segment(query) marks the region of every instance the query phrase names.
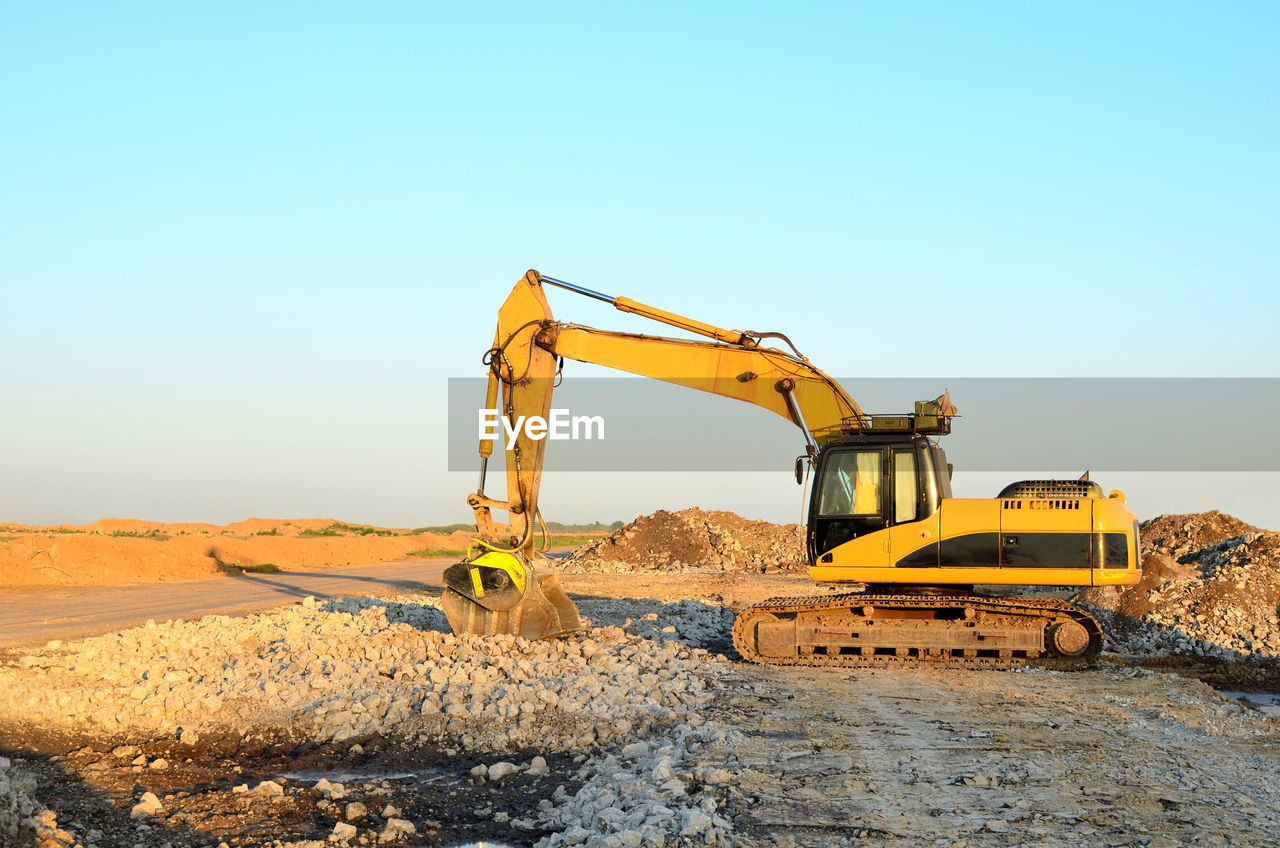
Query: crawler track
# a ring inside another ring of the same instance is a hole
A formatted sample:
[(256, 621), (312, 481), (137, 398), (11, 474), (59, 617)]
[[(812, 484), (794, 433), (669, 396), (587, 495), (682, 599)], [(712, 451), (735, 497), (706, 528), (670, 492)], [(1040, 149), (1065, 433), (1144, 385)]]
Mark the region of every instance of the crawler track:
[(919, 664), (940, 667), (999, 669), (1026, 666), (1055, 669), (1077, 669), (1093, 665), (1102, 650), (1102, 630), (1090, 615), (1068, 603), (1052, 599), (987, 597), (976, 595), (847, 594), (829, 596), (773, 598), (746, 609), (737, 617), (732, 630), (735, 647), (744, 659), (767, 664), (855, 667), (909, 666)]

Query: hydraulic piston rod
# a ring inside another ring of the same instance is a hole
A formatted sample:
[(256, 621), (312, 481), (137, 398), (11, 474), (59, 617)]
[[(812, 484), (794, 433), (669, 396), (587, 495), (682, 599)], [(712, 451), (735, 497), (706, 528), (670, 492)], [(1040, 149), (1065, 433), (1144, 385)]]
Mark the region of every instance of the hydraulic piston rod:
[(674, 313), (641, 303), (625, 297), (614, 297), (545, 275), (541, 275), (541, 281), (611, 304), (620, 311), (639, 315), (691, 332), (726, 343), (751, 348), (756, 346), (755, 340), (741, 331), (721, 328)]

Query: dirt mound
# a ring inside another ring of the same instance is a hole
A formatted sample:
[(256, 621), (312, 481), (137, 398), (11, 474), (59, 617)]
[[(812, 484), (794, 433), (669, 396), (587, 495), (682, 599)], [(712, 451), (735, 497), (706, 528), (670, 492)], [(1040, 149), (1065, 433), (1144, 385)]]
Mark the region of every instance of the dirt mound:
[(1140, 527), (1143, 552), (1157, 552), (1179, 561), (1226, 541), (1260, 529), (1229, 515), (1214, 510), (1205, 513), (1177, 515), (1162, 515), (1142, 523)]
[(746, 519), (732, 512), (689, 508), (673, 512), (663, 510), (644, 516), (601, 539), (581, 547), (557, 566), (565, 573), (655, 571), (683, 571), (697, 569), (711, 569), (728, 572), (771, 573), (801, 570), (804, 566), (804, 529), (796, 524), (778, 525), (766, 521)]
[(1280, 534), (1257, 529), (1228, 515), (1215, 511), (1203, 514), (1159, 517), (1142, 525), (1144, 536), (1143, 579), (1133, 587), (1090, 588), (1076, 596), (1077, 601), (1131, 620), (1118, 622), (1112, 648), (1137, 653), (1180, 653), (1227, 659), (1246, 657), (1280, 657)]
[(1192, 577), (1198, 572), (1194, 566), (1177, 563), (1164, 554), (1152, 552), (1143, 554), (1143, 576), (1139, 583), (1131, 587), (1104, 586), (1087, 589), (1077, 595), (1077, 599), (1102, 608), (1121, 613), (1131, 618), (1140, 619), (1154, 608), (1149, 596), (1168, 582)]

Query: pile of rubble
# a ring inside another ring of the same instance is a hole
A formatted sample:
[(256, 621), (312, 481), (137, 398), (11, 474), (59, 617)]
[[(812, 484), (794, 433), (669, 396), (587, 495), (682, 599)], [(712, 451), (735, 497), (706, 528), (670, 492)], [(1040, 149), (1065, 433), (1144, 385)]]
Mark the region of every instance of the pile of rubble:
[(1207, 513), (1174, 515), (1162, 515), (1141, 523), (1141, 539), (1144, 553), (1151, 552), (1161, 553), (1178, 561), (1228, 540), (1261, 529), (1213, 509)]
[(147, 733), (192, 738), (208, 732), (245, 736), (271, 727), (303, 740), (343, 742), (367, 734), (394, 733), (441, 744), (496, 751), (550, 743), (565, 751), (583, 750), (656, 723), (674, 721), (707, 699), (707, 654), (672, 640), (662, 643), (634, 636), (617, 627), (599, 627), (572, 640), (529, 641), (508, 636), (453, 636), (433, 598), (409, 604), (364, 597), (322, 602), (312, 599), (268, 613), (235, 619), (224, 616), (154, 624), (65, 646), (55, 643), (0, 672), (0, 720), (41, 721), (112, 732)]
[[(435, 599), (396, 600), (349, 598), (321, 602), (311, 599), (260, 615), (165, 622), (67, 644), (55, 642), (0, 669), (0, 723), (134, 742), (162, 740), (193, 752), (219, 739), (339, 743), (345, 748), (375, 738), (472, 756), (537, 751), (576, 758), (582, 768), (569, 782), (579, 787), (511, 826), (527, 834), (549, 833), (544, 845), (674, 845), (687, 838), (701, 844), (728, 844), (728, 824), (715, 814), (729, 778), (708, 772), (699, 755), (707, 745), (723, 741), (726, 730), (705, 724), (701, 714), (724, 667), (723, 659), (694, 646), (724, 629), (723, 611), (700, 603), (586, 601), (583, 614), (600, 622), (572, 639), (532, 641), (511, 637), (459, 637), (451, 634)], [(0, 845), (9, 831), (29, 833), (42, 820), (35, 787), (7, 779), (8, 760), (0, 760)], [(546, 774), (547, 763), (540, 755), (527, 765), (497, 762), (478, 778), (500, 780), (509, 773)], [(385, 814), (370, 838), (381, 841), (393, 824), (409, 833), (416, 823)], [(249, 784), (234, 791), (294, 795), (298, 787)], [(345, 844), (367, 824), (348, 821), (334, 837)], [(134, 809), (139, 816), (163, 815), (163, 810)]]
[(1110, 649), (1132, 654), (1182, 654), (1219, 659), (1280, 659), (1280, 534), (1259, 529), (1216, 511), (1202, 514), (1161, 516), (1141, 525), (1144, 575), (1140, 583), (1132, 587), (1092, 588), (1078, 594), (1077, 601), (1104, 614)]
[(644, 516), (603, 538), (582, 547), (556, 565), (564, 573), (629, 573), (639, 571), (682, 572), (704, 570), (750, 573), (777, 573), (804, 569), (804, 529), (798, 524), (779, 525), (764, 521), (747, 519), (730, 512), (690, 508), (673, 512), (663, 510)]

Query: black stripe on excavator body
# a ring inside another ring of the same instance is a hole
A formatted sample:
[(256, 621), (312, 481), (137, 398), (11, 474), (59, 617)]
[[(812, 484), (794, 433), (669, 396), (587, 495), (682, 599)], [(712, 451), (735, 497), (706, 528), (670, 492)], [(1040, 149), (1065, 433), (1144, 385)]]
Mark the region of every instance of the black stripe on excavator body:
[(989, 532), (965, 534), (927, 545), (898, 560), (894, 566), (902, 568), (957, 567), (1062, 568), (1100, 568), (1123, 569), (1129, 566), (1129, 547), (1127, 533), (1057, 533), (1020, 531), (1002, 534)]

